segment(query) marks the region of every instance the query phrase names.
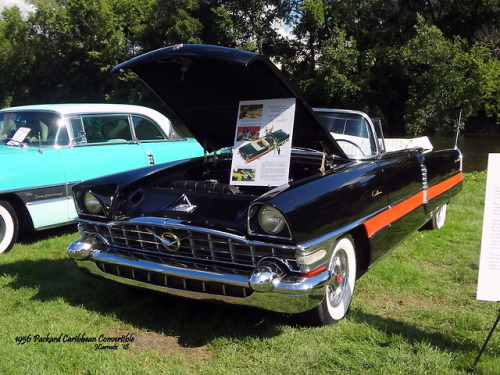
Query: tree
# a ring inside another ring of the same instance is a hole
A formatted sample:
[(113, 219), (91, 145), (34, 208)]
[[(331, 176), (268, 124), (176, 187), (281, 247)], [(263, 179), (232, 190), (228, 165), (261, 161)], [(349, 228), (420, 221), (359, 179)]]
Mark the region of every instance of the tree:
[(140, 38), (140, 42), (144, 51), (148, 51), (174, 44), (189, 43), (200, 43), (201, 40), (199, 36), (202, 26), (201, 22), (194, 15), (198, 8), (199, 4), (199, 0), (155, 0), (152, 5), (151, 12), (148, 16), (148, 24), (144, 29)]
[[(485, 34), (494, 33), (500, 23), (500, 3), (496, 0), (431, 0), (426, 1), (428, 9), (427, 15), (429, 20), (442, 31), (444, 36), (448, 38), (459, 36), (470, 43), (477, 42), (481, 42), (480, 38), (480, 34)], [(496, 41), (498, 45), (499, 40), (497, 35)]]
[[(461, 107), (464, 119), (479, 113), (498, 119), (499, 107), (500, 3), (496, 0), (249, 0), (31, 0), (37, 10), (24, 22), (17, 8), (5, 10), (0, 17), (0, 61), (2, 68), (0, 79), (0, 102), (2, 106), (27, 103), (107, 100), (152, 103), (152, 98), (130, 73), (112, 77), (108, 75), (109, 68), (138, 54), (177, 43), (207, 43), (251, 50), (268, 55), (299, 86), (314, 105), (360, 109), (383, 118), (393, 132), (407, 128), (411, 132), (450, 129), (455, 122)], [(291, 27), (293, 38), (284, 38), (277, 30), (278, 25)]]
[(282, 22), (288, 9), (285, 1), (273, 0), (252, 0), (248, 1), (228, 0), (203, 0), (199, 9), (198, 15), (204, 26), (201, 35), (203, 42), (208, 44), (221, 45), (254, 51), (269, 55), (273, 55), (281, 46), (281, 41), (275, 28), (276, 25)]
[(128, 52), (129, 56), (135, 56), (144, 52), (145, 50), (145, 46), (144, 41), (150, 30), (150, 23), (152, 16), (156, 10), (157, 0), (143, 0), (139, 1), (135, 0), (114, 0), (112, 3), (117, 22), (121, 29), (126, 40)]
[(307, 71), (311, 71), (315, 69), (316, 61), (316, 51), (320, 50), (322, 39), (320, 35), (325, 22), (325, 7), (322, 0), (304, 0), (301, 5), (297, 9), (297, 13), (300, 14), (300, 21), (295, 29), (295, 33), (299, 39), (304, 40), (307, 47), (307, 54), (306, 59), (308, 63)]
[(106, 83), (107, 71), (118, 62), (123, 60), (128, 54), (126, 38), (118, 18), (113, 7), (113, 0), (38, 0), (34, 1), (37, 11), (27, 19), (32, 29), (31, 43), (37, 60), (32, 74), (32, 102), (87, 101), (103, 100), (107, 88)]
[(410, 82), (409, 87), (409, 95), (405, 110), (406, 129), (412, 133), (420, 133), (424, 131), (448, 131), (454, 128), (460, 109), (464, 121), (476, 114), (482, 108), (486, 107), (490, 108), (490, 113), (498, 112), (498, 86), (494, 84), (499, 82), (498, 71), (493, 71), (498, 65), (489, 59), (489, 53), (485, 48), (477, 46), (468, 51), (465, 40), (457, 37), (452, 40), (445, 38), (437, 27), (426, 25), (422, 17), (420, 17), (416, 29), (417, 35), (413, 38), (399, 51), (399, 55), (406, 79)]
[(353, 108), (354, 109), (359, 109), (359, 99), (362, 95), (364, 88), (363, 73), (359, 68), (361, 63), (361, 55), (353, 38), (347, 39), (346, 34), (341, 31), (337, 31), (336, 35), (331, 37), (329, 41), (324, 41), (316, 66), (316, 74), (312, 78), (301, 80), (301, 86), (305, 94), (315, 105)]
[(34, 61), (31, 47), (29, 41), (29, 33), (28, 26), (22, 18), (18, 7), (13, 7), (4, 9), (0, 16), (0, 65), (2, 68), (2, 74), (0, 74), (0, 108), (21, 103), (23, 99), (31, 89), (31, 80), (30, 74)]

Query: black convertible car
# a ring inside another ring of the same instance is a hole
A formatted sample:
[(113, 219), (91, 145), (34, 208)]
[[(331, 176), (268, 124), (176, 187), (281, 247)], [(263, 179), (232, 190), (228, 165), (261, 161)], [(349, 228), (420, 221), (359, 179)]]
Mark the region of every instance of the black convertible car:
[[(274, 311), (299, 314), (307, 324), (322, 325), (334, 323), (345, 316), (351, 301), (356, 280), (386, 253), (411, 233), (427, 224), (435, 228), (443, 226), (448, 201), (462, 188), (462, 156), (458, 148), (434, 151), (426, 138), (410, 140), (384, 140), (380, 130), (364, 112), (323, 109), (313, 110), (268, 59), (258, 54), (221, 47), (198, 45), (178, 45), (147, 53), (115, 67), (113, 71), (132, 70), (157, 93), (204, 147), (207, 156), (148, 167), (79, 183), (73, 188), (81, 237), (68, 247), (67, 253), (84, 271), (113, 281), (185, 297), (253, 306)], [(295, 97), (292, 145), (288, 182), (277, 187), (231, 184), (233, 151), (226, 149), (233, 146), (240, 101), (262, 100)]]

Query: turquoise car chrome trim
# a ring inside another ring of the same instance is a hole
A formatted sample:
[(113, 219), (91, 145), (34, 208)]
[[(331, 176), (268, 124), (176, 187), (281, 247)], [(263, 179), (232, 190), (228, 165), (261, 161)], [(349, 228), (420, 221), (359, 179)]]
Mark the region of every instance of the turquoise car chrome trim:
[(71, 197), (71, 190), (66, 183), (62, 185), (57, 185), (51, 186), (39, 187), (17, 191), (16, 193), (22, 200), (25, 204), (29, 204), (34, 202), (50, 200), (57, 199), (61, 199)]

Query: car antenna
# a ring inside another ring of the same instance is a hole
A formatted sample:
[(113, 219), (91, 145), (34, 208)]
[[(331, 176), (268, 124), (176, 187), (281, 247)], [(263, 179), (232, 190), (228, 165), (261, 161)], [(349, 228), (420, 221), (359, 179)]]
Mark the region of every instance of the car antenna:
[(458, 122), (455, 141), (455, 147), (453, 148), (457, 149), (458, 147), (458, 141), (461, 125), (461, 123), (462, 109), (460, 109), (459, 117)]

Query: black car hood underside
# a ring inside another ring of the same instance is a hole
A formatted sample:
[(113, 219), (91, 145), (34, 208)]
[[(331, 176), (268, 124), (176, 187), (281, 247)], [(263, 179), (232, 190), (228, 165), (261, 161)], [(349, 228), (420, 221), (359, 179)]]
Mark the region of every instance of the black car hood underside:
[(153, 51), (132, 59), (113, 68), (110, 73), (128, 69), (136, 73), (145, 83), (151, 87), (209, 153), (233, 145), (237, 118), (239, 111), (239, 102), (245, 100), (257, 100), (287, 98), (296, 98), (296, 110), (292, 146), (310, 148), (343, 157), (347, 157), (325, 127), (321, 124), (310, 107), (272, 62), (263, 55), (245, 51), (222, 47), (206, 45), (177, 45)]

